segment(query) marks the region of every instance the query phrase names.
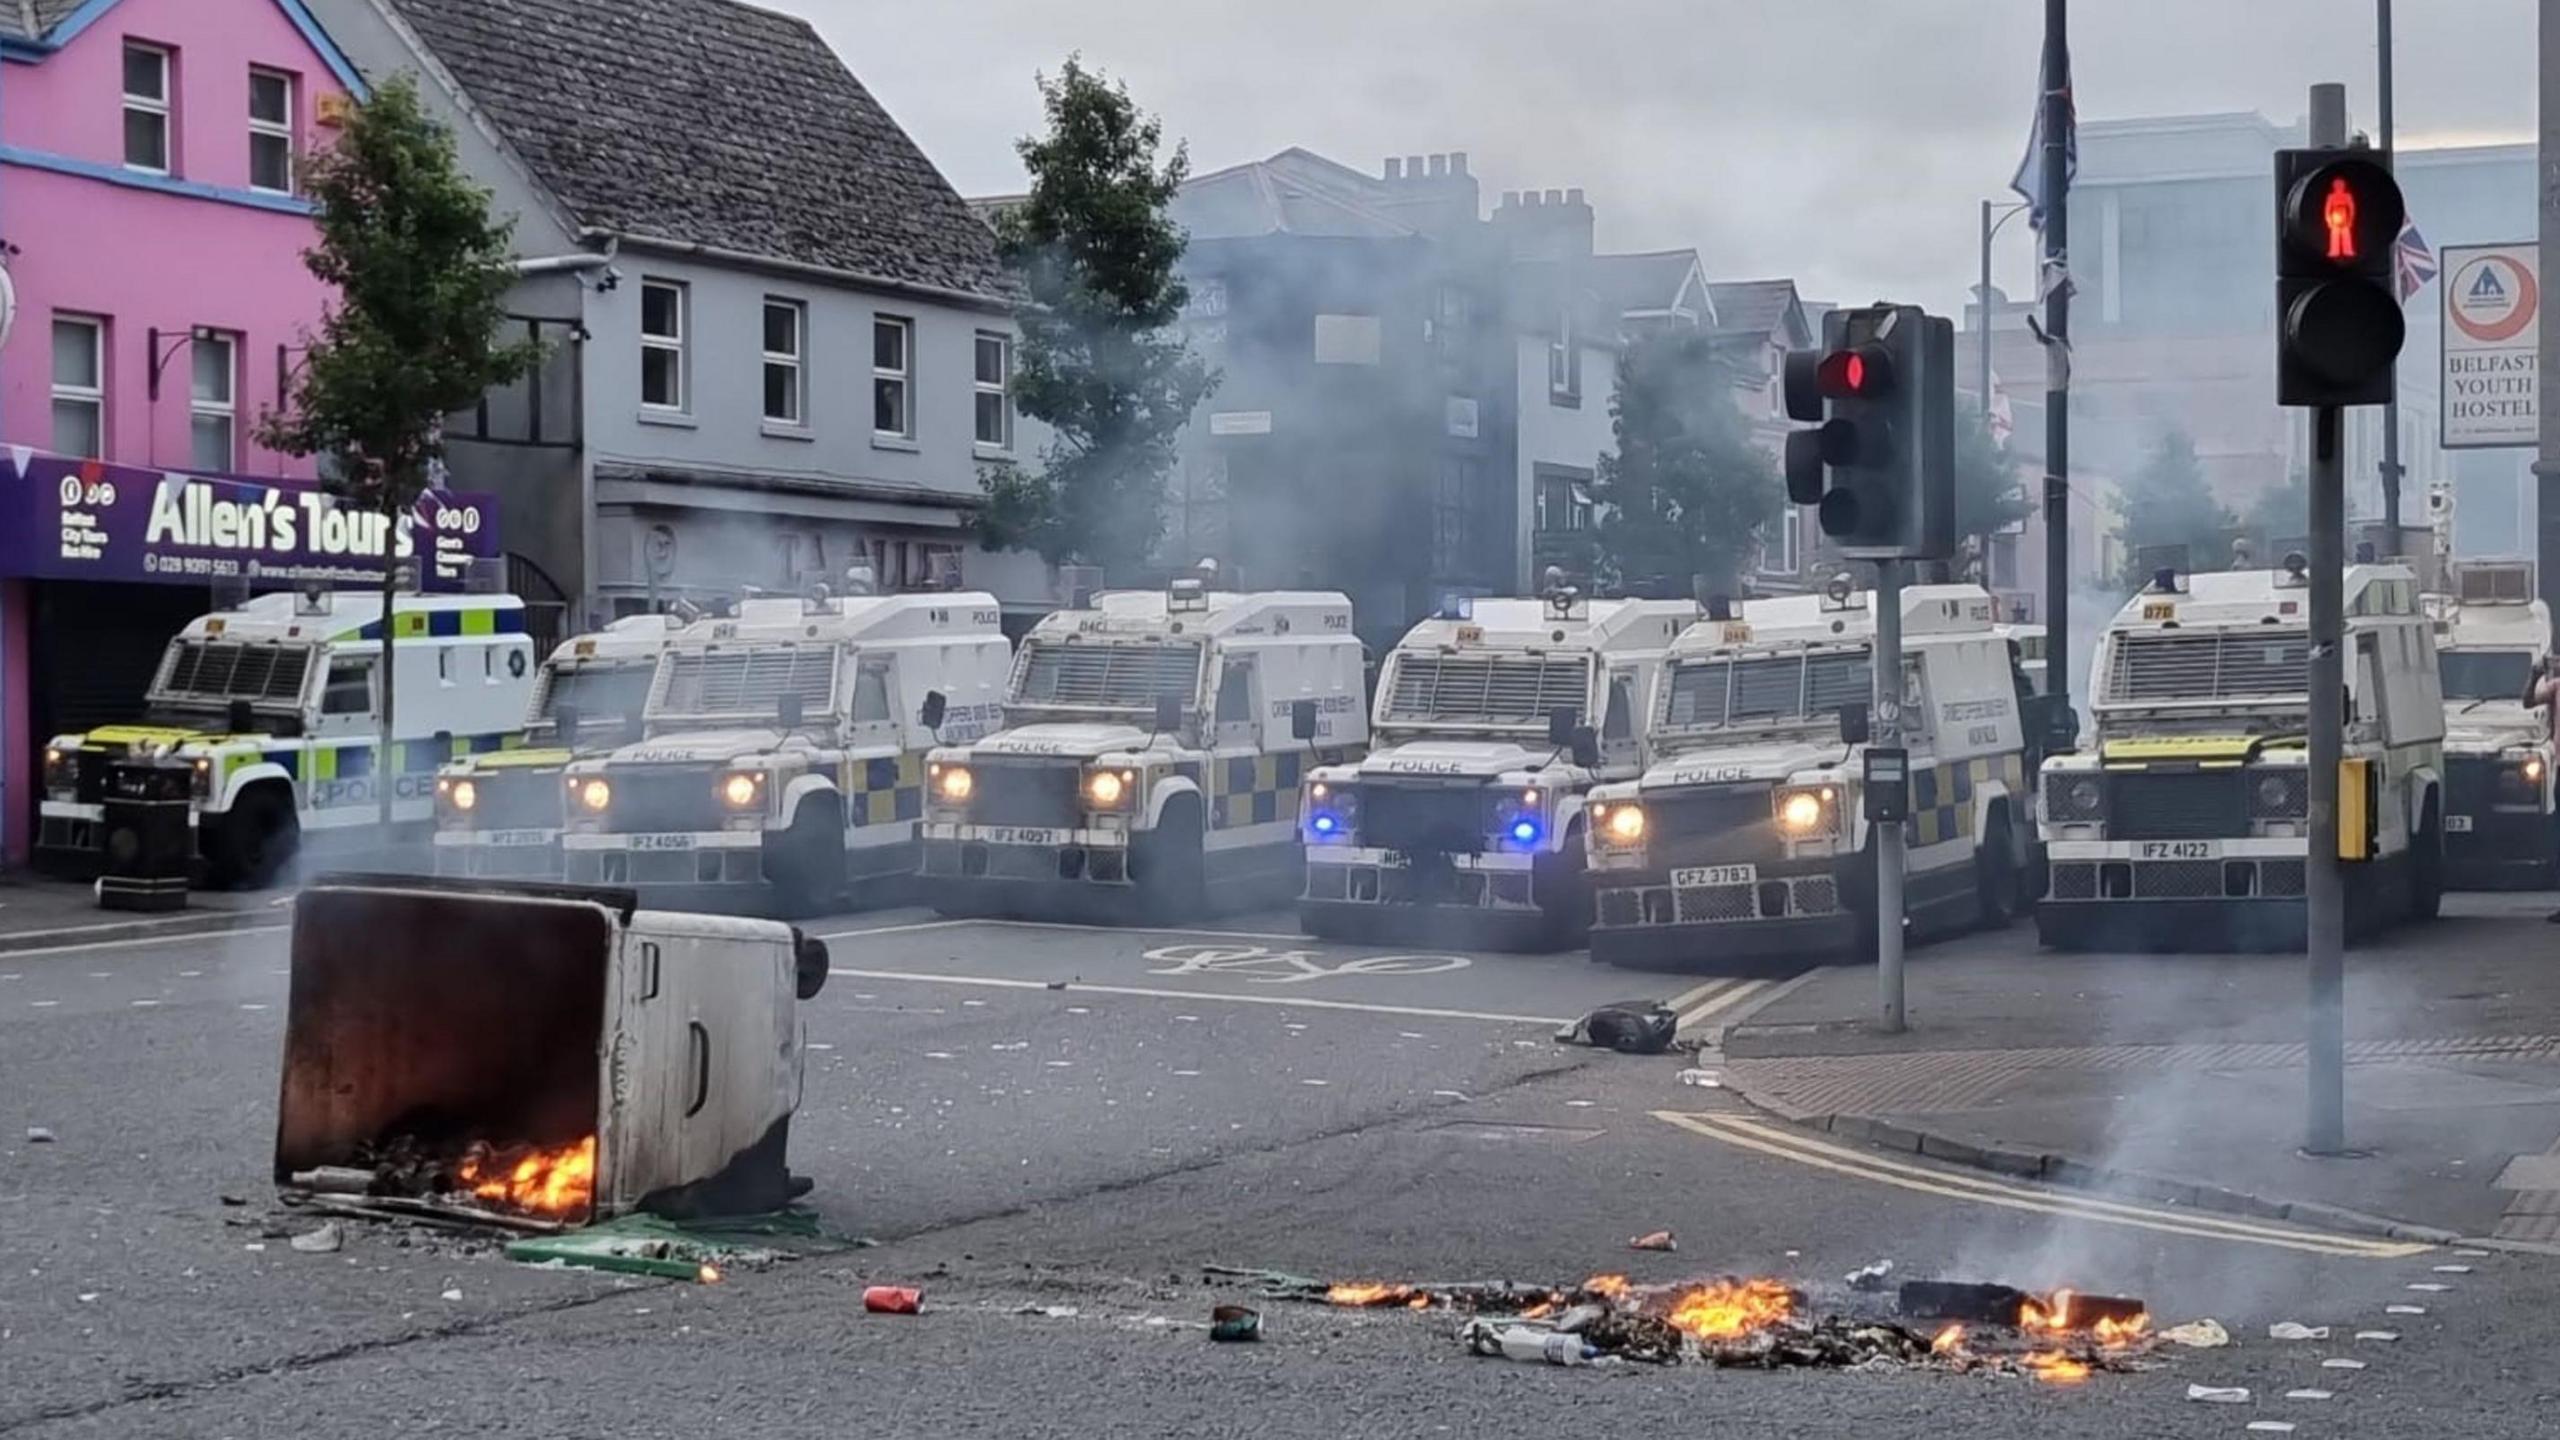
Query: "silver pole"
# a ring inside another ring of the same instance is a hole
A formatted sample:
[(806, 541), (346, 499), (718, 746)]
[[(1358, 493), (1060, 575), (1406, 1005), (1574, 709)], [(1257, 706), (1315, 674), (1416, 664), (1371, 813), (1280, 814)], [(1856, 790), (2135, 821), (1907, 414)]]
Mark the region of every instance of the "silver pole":
[(1994, 224), (1994, 202), (1986, 199), (1980, 202), (1980, 261), (1977, 321), (1978, 374), (1980, 411), (1987, 422), (1991, 412), (1992, 352), (1991, 288), (1992, 284), (1992, 248)]
[[(2310, 554), (2308, 716), (2309, 775), (2305, 906), (2309, 979), (2308, 1028), (2308, 1114), (2305, 1149), (2312, 1154), (2336, 1154), (2345, 1150), (2343, 1003), (2345, 890), (2339, 858), (2339, 793), (2344, 697), (2342, 589), (2344, 561), (2344, 480), (2340, 408), (2326, 405), (2312, 412), (2313, 452), (2309, 475)], [(2342, 146), (2346, 140), (2345, 87), (2330, 82), (2310, 87), (2310, 145)]]
[[(2400, 414), (2395, 363), (2390, 397), (2385, 403), (2381, 479), (2387, 552), (2393, 556), (2402, 553), (2400, 536), (2403, 470), (2400, 453)], [(2396, 168), (2393, 99), (2393, 32), (2391, 0), (2376, 0), (2378, 44), (2378, 118), (2380, 159), (2386, 168)], [(2392, 283), (2397, 296), (2396, 272)]]
[[(1873, 823), (1877, 944), (1883, 1031), (1898, 1034), (1905, 1029), (1905, 996), (1903, 962), (1904, 918), (1904, 824), (1897, 821)], [(1875, 607), (1872, 648), (1874, 744), (1898, 750), (1904, 745), (1901, 619), (1901, 561), (1879, 560), (1872, 603)], [(1910, 788), (1906, 758), (1906, 790)]]
[[(2539, 406), (2537, 455), (2533, 470), (2535, 478), (2537, 585), (2541, 599), (2560, 608), (2560, 402)], [(2560, 17), (2548, 4), (2538, 8), (2539, 80), (2538, 173), (2549, 177), (2560, 162)], [(2551, 260), (2560, 253), (2560, 184), (2545, 183), (2538, 187), (2539, 256), (2537, 273), (2547, 295), (2551, 283), (2560, 279)], [(2537, 373), (2542, 376), (2560, 375), (2560, 324), (2541, 326)], [(2450, 284), (2450, 277), (2440, 277), (2438, 284)]]

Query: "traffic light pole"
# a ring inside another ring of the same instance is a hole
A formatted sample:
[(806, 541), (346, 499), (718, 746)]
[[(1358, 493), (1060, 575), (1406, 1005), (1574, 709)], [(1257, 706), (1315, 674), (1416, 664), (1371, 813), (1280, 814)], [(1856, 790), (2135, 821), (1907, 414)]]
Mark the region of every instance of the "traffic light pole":
[(2073, 747), (2077, 727), (2071, 697), (2074, 656), (2070, 629), (2069, 440), (2069, 287), (2051, 270), (2067, 266), (2068, 142), (2073, 121), (2071, 100), (2061, 81), (2067, 74), (2066, 0), (2046, 0), (2042, 69), (2047, 91), (2042, 97), (2043, 260), (2039, 275), (2047, 297), (2044, 324), (2047, 352), (2045, 471), (2042, 496), (2046, 554), (2044, 623), (2046, 628), (2049, 734), (2045, 753), (2064, 751)]
[[(2343, 650), (2344, 484), (2341, 407), (2325, 404), (2312, 411), (2312, 453), (2309, 480), (2309, 556), (2307, 729), (2309, 770), (2305, 902), (2309, 989), (2307, 1013), (2308, 1093), (2305, 1151), (2320, 1156), (2345, 1151), (2343, 1002), (2344, 878), (2339, 859), (2339, 790), (2345, 695)], [(2314, 146), (2344, 145), (2346, 135), (2344, 86), (2324, 83), (2310, 88), (2310, 142)]]
[[(1905, 1029), (1904, 944), (1904, 822), (1898, 820), (1870, 822), (1875, 860), (1876, 935), (1882, 1030), (1898, 1034)], [(1896, 751), (1904, 748), (1902, 664), (1902, 561), (1879, 559), (1873, 593), (1874, 635), (1872, 646), (1874, 745)]]

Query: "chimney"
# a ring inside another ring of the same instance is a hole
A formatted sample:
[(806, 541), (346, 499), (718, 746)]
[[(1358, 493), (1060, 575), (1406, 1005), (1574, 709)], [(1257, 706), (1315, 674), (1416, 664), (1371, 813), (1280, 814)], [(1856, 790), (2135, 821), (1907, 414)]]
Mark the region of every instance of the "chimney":
[(1411, 155), (1406, 157), (1405, 166), (1407, 174), (1410, 178), (1422, 178), (1425, 174), (1425, 158), (1420, 155)]
[(1530, 207), (1539, 207), (1542, 203), (1543, 197), (1540, 191), (1531, 190), (1523, 193), (1523, 205)]
[(1578, 187), (1566, 190), (1565, 203), (1572, 205), (1582, 205), (1586, 203), (1584, 190)]
[(1522, 203), (1522, 196), (1520, 191), (1504, 191), (1501, 196), (1500, 207), (1504, 209), (1514, 208)]
[(1449, 152), (1448, 158), (1450, 174), (1455, 177), (1463, 177), (1468, 175), (1468, 153), (1463, 151)]
[(1391, 156), (1384, 159), (1383, 172), (1383, 179), (1390, 181), (1399, 180), (1402, 176), (1402, 160), (1397, 157)]
[(1445, 178), (1448, 173), (1448, 156), (1444, 153), (1435, 153), (1428, 156), (1429, 176), (1434, 179)]
[(1545, 203), (1552, 206), (1565, 204), (1565, 198), (1562, 190), (1550, 189), (1545, 192)]
[(1584, 260), (1594, 252), (1594, 214), (1581, 188), (1506, 192), (1492, 220), (1511, 257), (1518, 260)]

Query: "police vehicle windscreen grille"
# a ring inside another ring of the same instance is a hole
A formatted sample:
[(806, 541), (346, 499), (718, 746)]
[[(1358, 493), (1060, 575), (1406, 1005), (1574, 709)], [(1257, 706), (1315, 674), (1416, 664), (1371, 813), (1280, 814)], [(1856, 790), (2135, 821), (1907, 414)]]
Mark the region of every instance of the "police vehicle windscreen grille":
[(1873, 683), (1868, 651), (1860, 649), (1711, 661), (1680, 666), (1673, 674), (1666, 703), (1666, 725), (1675, 728), (1703, 728), (1833, 716), (1841, 706), (1870, 699)]
[(2240, 631), (2175, 631), (2121, 633), (2115, 639), (2105, 698), (2118, 703), (2204, 699), (2293, 699), (2307, 694), (2308, 641), (2304, 631), (2269, 628)]
[(784, 695), (797, 694), (807, 715), (823, 715), (830, 709), (837, 652), (829, 646), (781, 646), (669, 654), (664, 661), (668, 671), (659, 701), (660, 713), (685, 716), (774, 716)]
[(2534, 657), (2527, 650), (2506, 651), (2446, 651), (2439, 654), (2442, 695), (2448, 700), (2516, 700), (2522, 697)]
[(1174, 644), (1073, 644), (1033, 643), (1025, 648), (1016, 672), (1013, 703), (1030, 706), (1128, 711), (1149, 709), (1161, 697), (1174, 697), (1189, 705), (1197, 694), (1201, 663), (1200, 646), (1187, 642)]
[(545, 673), (535, 713), (538, 720), (549, 721), (564, 703), (574, 707), (584, 721), (606, 722), (623, 720), (642, 712), (653, 679), (654, 665), (644, 662), (603, 667), (549, 671)]
[(258, 703), (299, 704), (311, 655), (307, 648), (233, 642), (182, 641), (173, 646), (162, 685), (163, 695), (170, 700), (226, 703), (234, 699)]
[(1476, 722), (1506, 725), (1544, 725), (1552, 711), (1562, 708), (1586, 709), (1589, 703), (1590, 663), (1586, 657), (1406, 654), (1396, 656), (1386, 710), (1387, 721), (1417, 723)]

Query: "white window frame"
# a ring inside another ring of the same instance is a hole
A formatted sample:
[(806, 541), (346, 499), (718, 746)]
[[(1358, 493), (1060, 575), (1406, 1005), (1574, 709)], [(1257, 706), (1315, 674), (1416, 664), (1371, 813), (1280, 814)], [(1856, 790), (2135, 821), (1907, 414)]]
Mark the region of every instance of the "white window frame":
[[(119, 118), (119, 143), (124, 148), (123, 168), (146, 174), (170, 175), (175, 172), (175, 126), (171, 93), (174, 80), (174, 53), (169, 47), (127, 38), (120, 56), (120, 68), (124, 59), (138, 52), (154, 55), (159, 60), (160, 94), (155, 97), (138, 95), (124, 88), (123, 70), (118, 71), (122, 103)], [(124, 117), (136, 113), (156, 116), (160, 124), (162, 163), (156, 167), (133, 162), (123, 131)]]
[[(807, 399), (805, 357), (808, 349), (808, 310), (807, 303), (785, 297), (767, 295), (759, 312), (759, 341), (762, 363), (759, 375), (759, 402), (765, 424), (796, 429), (807, 425)], [(790, 373), (789, 414), (776, 415), (769, 408), (769, 384), (773, 371), (786, 368)], [(769, 348), (770, 320), (777, 309), (792, 317), (791, 350), (779, 351)]]
[[(221, 473), (231, 473), (239, 468), (238, 395), (240, 384), (240, 337), (236, 334), (200, 328), (194, 331), (190, 342), (190, 465), (204, 469), (194, 452), (196, 424), (201, 421), (219, 420), (224, 427), (226, 455), (218, 468)], [(195, 346), (218, 345), (228, 352), (226, 393), (218, 399), (210, 399), (201, 394), (197, 385)]]
[(1548, 370), (1550, 400), (1578, 399), (1580, 388), (1572, 312), (1569, 308), (1560, 313), (1557, 337), (1549, 346)]
[(71, 313), (57, 313), (51, 318), (54, 329), (68, 326), (86, 329), (92, 337), (93, 366), (90, 384), (67, 383), (52, 374), (50, 350), (48, 356), (51, 404), (48, 409), (48, 435), (50, 439), (52, 407), (67, 403), (88, 406), (94, 414), (98, 456), (73, 458), (103, 458), (108, 448), (108, 411), (106, 387), (108, 324), (104, 317)]
[[(917, 433), (914, 378), (916, 367), (916, 326), (913, 317), (875, 314), (871, 365), (873, 414), (872, 428), (875, 439), (912, 441)], [(893, 382), (899, 386), (901, 429), (883, 429), (879, 424), (878, 394), (881, 382)], [(893, 328), (900, 332), (902, 369), (883, 367), (878, 362), (878, 339), (882, 329)]]
[[(293, 73), (262, 66), (250, 66), (250, 109), (248, 124), (250, 150), (249, 189), (261, 193), (293, 195), (298, 184), (294, 123), (297, 112), (298, 78)], [(285, 183), (280, 190), (258, 184), (256, 156), (258, 141), (263, 138), (281, 140), (285, 156)], [(281, 120), (262, 119), (255, 113), (257, 85), (262, 78), (280, 82), (284, 88), (284, 112)]]
[[(641, 361), (640, 407), (647, 412), (672, 415), (686, 413), (689, 396), (689, 286), (685, 282), (644, 277), (641, 284), (642, 298), (639, 313)], [(651, 401), (647, 389), (647, 356), (654, 351), (673, 355), (674, 394), (670, 401)], [(664, 290), (674, 297), (674, 333), (652, 333), (648, 328), (648, 297), (652, 290)]]
[[(972, 406), (973, 439), (980, 450), (1011, 451), (1014, 442), (1015, 422), (1010, 393), (1010, 384), (1013, 371), (1013, 337), (1002, 331), (981, 331), (975, 333), (972, 350), (973, 399)], [(978, 400), (990, 394), (997, 398), (999, 409), (999, 436), (993, 440), (978, 431)], [(991, 341), (998, 347), (998, 375), (995, 381), (989, 382), (977, 369), (979, 348)]]

